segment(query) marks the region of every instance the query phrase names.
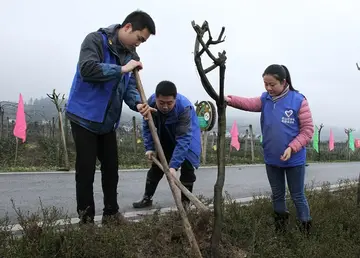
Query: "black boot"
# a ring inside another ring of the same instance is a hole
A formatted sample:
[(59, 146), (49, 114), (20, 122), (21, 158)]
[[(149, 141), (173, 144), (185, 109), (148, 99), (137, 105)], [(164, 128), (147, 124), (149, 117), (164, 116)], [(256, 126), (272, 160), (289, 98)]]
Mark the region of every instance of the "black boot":
[(279, 213), (275, 212), (274, 216), (275, 222), (275, 231), (278, 233), (283, 233), (287, 231), (287, 229), (289, 218), (289, 212)]
[(87, 225), (94, 225), (94, 219), (93, 217), (85, 216), (80, 216), (79, 226), (80, 224), (80, 226)]
[(142, 199), (138, 201), (133, 203), (133, 208), (144, 208), (152, 206), (152, 198), (156, 190), (158, 183), (147, 180), (145, 188), (145, 193)]
[(93, 225), (94, 223), (94, 216), (90, 211), (90, 215), (89, 213), (89, 209), (85, 210), (78, 210), (79, 217), (80, 221), (79, 220), (79, 225), (86, 225), (88, 224)]
[(303, 221), (298, 221), (298, 227), (301, 233), (302, 233), (306, 236), (309, 236), (310, 234), (310, 233), (312, 226), (312, 221), (310, 220), (305, 222)]
[[(182, 193), (184, 192), (181, 192), (181, 198), (182, 204), (183, 206), (186, 211), (189, 209), (191, 204), (189, 199)], [(192, 194), (193, 188), (193, 183), (188, 183), (182, 182), (182, 183)]]

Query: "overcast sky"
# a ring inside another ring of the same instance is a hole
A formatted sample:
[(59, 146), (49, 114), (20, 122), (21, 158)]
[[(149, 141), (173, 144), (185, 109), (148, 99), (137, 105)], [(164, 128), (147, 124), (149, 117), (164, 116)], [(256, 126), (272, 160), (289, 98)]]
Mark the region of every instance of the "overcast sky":
[[(214, 54), (224, 49), (228, 56), (225, 87), (225, 93), (246, 96), (259, 96), (264, 90), (261, 74), (265, 68), (272, 63), (285, 64), (290, 71), (294, 87), (302, 92), (309, 100), (315, 122), (344, 127), (360, 128), (359, 106), (360, 74), (354, 63), (360, 62), (360, 2), (347, 0), (340, 1), (326, 0), (279, 1), (273, 0), (235, 1), (195, 0), (197, 1), (134, 0), (127, 6), (124, 1), (106, 0), (101, 5), (99, 0), (46, 1), (42, 0), (15, 0), (2, 2), (0, 10), (0, 30), (1, 40), (0, 57), (1, 88), (0, 100), (18, 100), (18, 94), (22, 93), (26, 100), (43, 96), (54, 88), (59, 92), (68, 95), (79, 53), (80, 45), (87, 34), (100, 28), (116, 23), (121, 23), (127, 14), (138, 8), (147, 12), (152, 16), (156, 23), (157, 35), (149, 39), (138, 51), (144, 66), (141, 76), (147, 96), (154, 92), (156, 84), (163, 79), (175, 81), (179, 91), (193, 101), (209, 99), (200, 82), (193, 59), (195, 33), (191, 26), (192, 19), (201, 24), (206, 19), (209, 23), (213, 35), (217, 36), (222, 26), (226, 27), (226, 41), (214, 49)], [(211, 76), (214, 87), (218, 88), (218, 73), (216, 69)], [(245, 113), (233, 110), (228, 114), (235, 115)]]

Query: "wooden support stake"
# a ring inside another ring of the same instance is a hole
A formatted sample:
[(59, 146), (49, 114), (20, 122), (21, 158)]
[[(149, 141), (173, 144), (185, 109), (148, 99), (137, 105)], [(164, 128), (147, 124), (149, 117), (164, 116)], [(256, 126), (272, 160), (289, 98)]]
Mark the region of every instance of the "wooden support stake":
[(16, 140), (16, 144), (15, 155), (14, 166), (18, 165), (17, 164), (18, 150), (18, 146), (19, 142), (18, 144), (18, 138), (16, 137), (15, 136)]
[(137, 151), (137, 143), (136, 138), (137, 140), (136, 124), (136, 118), (134, 115), (132, 119), (133, 123), (133, 144), (134, 152), (136, 155)]
[[(202, 257), (202, 256), (190, 223), (188, 219), (184, 208), (181, 202), (180, 195), (177, 194), (178, 190), (175, 184), (172, 176), (169, 170), (169, 167), (162, 148), (153, 119), (151, 114), (149, 112), (148, 119), (148, 123), (152, 136), (155, 146), (157, 152), (162, 165), (171, 190), (178, 210), (181, 217), (185, 232), (189, 241), (190, 245), (195, 257)], [(136, 80), (137, 88), (140, 94), (143, 103), (147, 103), (147, 99), (142, 85), (138, 70), (134, 68), (133, 72)]]

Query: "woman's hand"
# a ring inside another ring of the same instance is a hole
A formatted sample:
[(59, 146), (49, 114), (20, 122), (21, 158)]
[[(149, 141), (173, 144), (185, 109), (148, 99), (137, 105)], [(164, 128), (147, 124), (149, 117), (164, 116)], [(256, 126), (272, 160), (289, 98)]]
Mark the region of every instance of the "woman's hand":
[(286, 161), (290, 159), (291, 157), (292, 151), (291, 147), (289, 147), (284, 151), (283, 156), (282, 154), (280, 158), (282, 161)]

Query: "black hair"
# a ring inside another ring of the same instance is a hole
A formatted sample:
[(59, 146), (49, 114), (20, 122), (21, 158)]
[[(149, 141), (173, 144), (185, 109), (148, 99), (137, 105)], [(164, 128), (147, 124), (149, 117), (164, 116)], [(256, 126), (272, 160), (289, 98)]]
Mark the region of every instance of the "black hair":
[(149, 14), (140, 10), (138, 10), (129, 14), (125, 19), (121, 25), (125, 25), (129, 23), (132, 25), (132, 30), (134, 31), (138, 30), (142, 30), (146, 28), (149, 30), (150, 34), (155, 35), (156, 31), (155, 24), (153, 20)]
[(263, 74), (263, 76), (267, 75), (271, 75), (277, 79), (278, 81), (282, 82), (285, 80), (286, 82), (289, 86), (289, 90), (294, 91), (296, 91), (293, 86), (292, 83), (289, 71), (285, 65), (272, 64), (266, 68)]
[(156, 97), (159, 97), (159, 95), (166, 96), (173, 96), (175, 99), (177, 95), (177, 89), (174, 83), (173, 82), (164, 80), (165, 81), (162, 81), (157, 85), (155, 95), (156, 93)]

